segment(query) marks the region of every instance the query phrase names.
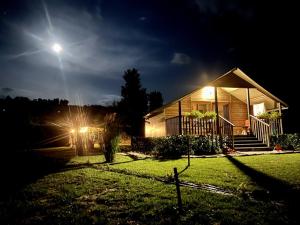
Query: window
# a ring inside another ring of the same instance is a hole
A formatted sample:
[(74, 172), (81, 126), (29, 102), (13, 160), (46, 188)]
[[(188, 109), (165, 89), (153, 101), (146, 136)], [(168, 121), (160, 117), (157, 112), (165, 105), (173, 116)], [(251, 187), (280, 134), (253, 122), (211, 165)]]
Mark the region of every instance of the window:
[(203, 113), (207, 112), (208, 110), (209, 112), (210, 104), (208, 103), (193, 103), (193, 107), (192, 108), (193, 110), (197, 110)]

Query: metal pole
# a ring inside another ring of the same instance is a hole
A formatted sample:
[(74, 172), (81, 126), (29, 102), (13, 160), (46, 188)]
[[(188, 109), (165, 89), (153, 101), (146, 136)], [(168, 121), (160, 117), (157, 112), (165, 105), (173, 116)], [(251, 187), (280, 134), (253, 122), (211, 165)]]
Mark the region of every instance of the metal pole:
[(178, 203), (178, 207), (180, 214), (182, 211), (182, 201), (181, 197), (180, 186), (178, 176), (177, 168), (175, 166), (174, 171), (174, 176), (176, 188), (177, 194)]
[(190, 135), (188, 135), (188, 168), (190, 165), (190, 150), (191, 146), (189, 145), (191, 145), (190, 140)]

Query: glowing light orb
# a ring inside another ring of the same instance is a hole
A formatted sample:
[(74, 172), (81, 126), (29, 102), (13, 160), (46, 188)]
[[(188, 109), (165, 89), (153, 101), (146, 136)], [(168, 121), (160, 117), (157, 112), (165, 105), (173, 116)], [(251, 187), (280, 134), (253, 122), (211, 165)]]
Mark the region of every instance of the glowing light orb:
[(52, 45), (52, 49), (55, 53), (60, 54), (58, 53), (62, 52), (63, 48), (62, 47), (59, 43), (55, 43)]

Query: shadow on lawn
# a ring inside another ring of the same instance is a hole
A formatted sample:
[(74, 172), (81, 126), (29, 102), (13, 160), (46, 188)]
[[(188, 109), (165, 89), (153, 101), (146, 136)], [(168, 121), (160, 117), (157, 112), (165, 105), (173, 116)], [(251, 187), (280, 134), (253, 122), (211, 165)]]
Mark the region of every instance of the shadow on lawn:
[[(250, 177), (252, 181), (256, 183), (259, 186), (263, 188), (269, 192), (269, 196), (264, 195), (262, 196), (260, 192), (255, 192), (251, 193), (257, 195), (253, 197), (261, 197), (269, 199), (278, 200), (283, 200), (287, 204), (289, 212), (293, 214), (293, 216), (297, 215), (298, 207), (300, 200), (300, 191), (295, 189), (295, 188), (286, 182), (261, 172), (244, 164), (235, 158), (231, 156), (226, 156), (226, 158), (246, 175)], [(299, 218), (295, 217), (299, 220)]]
[(59, 158), (55, 158), (47, 156), (31, 151), (29, 152), (16, 152), (8, 154), (2, 154), (0, 168), (1, 183), (0, 190), (0, 199), (9, 197), (11, 193), (15, 193), (22, 188), (27, 185), (46, 175), (57, 172), (66, 166), (66, 164), (74, 155), (69, 154)]
[[(1, 179), (0, 194), (0, 199), (5, 198), (10, 196), (10, 194), (15, 193), (22, 188), (27, 185), (49, 174), (53, 173), (80, 169), (90, 167), (94, 165), (106, 164), (106, 162), (90, 163), (86, 163), (71, 165), (66, 164), (76, 155), (71, 149), (67, 149), (59, 152), (46, 151), (13, 152), (13, 153), (2, 155), (2, 160), (0, 164), (0, 175)], [(136, 162), (135, 161), (145, 160), (148, 158), (132, 158), (132, 160), (122, 162), (108, 163), (108, 165), (113, 165)]]

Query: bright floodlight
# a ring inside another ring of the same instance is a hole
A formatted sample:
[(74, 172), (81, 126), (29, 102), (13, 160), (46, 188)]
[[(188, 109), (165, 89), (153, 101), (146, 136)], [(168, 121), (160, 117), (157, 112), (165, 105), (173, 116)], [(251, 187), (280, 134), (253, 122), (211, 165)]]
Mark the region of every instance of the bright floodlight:
[(88, 127), (81, 127), (79, 131), (81, 133), (86, 133), (88, 131)]
[(59, 54), (63, 49), (60, 44), (56, 43), (55, 42), (52, 46), (52, 50), (56, 53)]

